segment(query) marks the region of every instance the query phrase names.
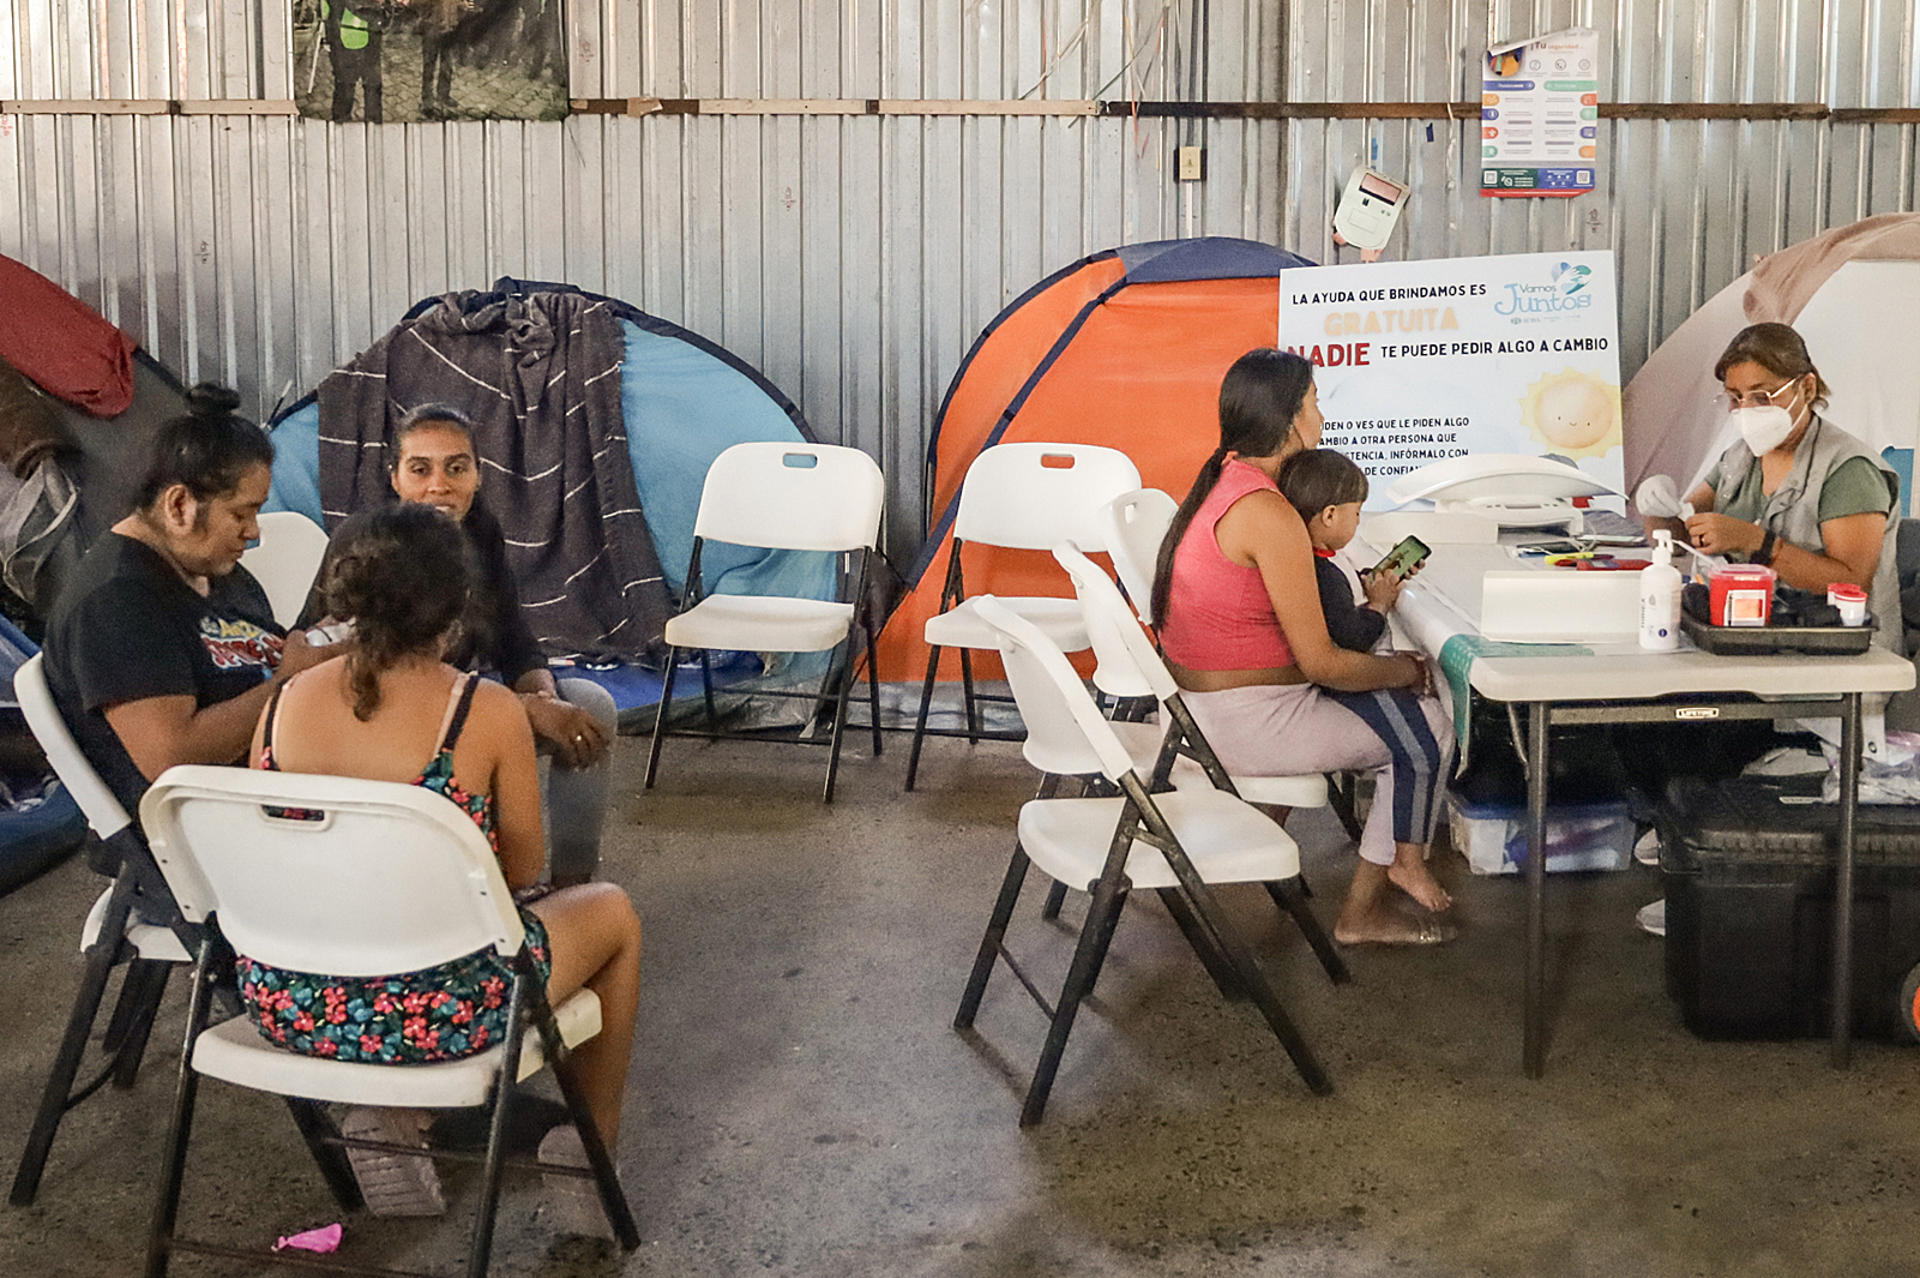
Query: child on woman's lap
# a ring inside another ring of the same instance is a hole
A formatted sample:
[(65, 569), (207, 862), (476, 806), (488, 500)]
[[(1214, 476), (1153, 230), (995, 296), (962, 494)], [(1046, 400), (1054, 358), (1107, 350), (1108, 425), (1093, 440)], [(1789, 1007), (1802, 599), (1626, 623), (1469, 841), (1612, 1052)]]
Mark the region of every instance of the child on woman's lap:
[[(1366, 475), (1350, 459), (1332, 449), (1316, 448), (1295, 453), (1281, 468), (1277, 481), (1281, 493), (1302, 517), (1314, 550), (1316, 581), (1329, 636), (1337, 646), (1362, 653), (1380, 649), (1387, 630), (1386, 616), (1398, 598), (1403, 579), (1381, 571), (1359, 579), (1334, 556), (1353, 539), (1368, 490)], [(1448, 753), (1433, 733), (1414, 691), (1402, 687), (1363, 692), (1326, 692), (1327, 696), (1359, 717), (1391, 752), (1394, 781), (1392, 789), (1394, 841), (1402, 849), (1427, 843), (1437, 816)], [(1388, 879), (1428, 910), (1441, 911), (1451, 906), (1451, 897), (1432, 875), (1421, 852), (1420, 856), (1396, 855)]]

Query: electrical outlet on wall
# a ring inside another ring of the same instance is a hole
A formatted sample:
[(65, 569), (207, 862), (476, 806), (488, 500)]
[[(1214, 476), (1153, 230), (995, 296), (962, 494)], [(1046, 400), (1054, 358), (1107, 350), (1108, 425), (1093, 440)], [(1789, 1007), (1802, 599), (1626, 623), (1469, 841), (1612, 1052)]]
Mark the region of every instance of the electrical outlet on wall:
[(1180, 146), (1177, 155), (1177, 180), (1182, 182), (1195, 181), (1203, 181), (1205, 177), (1205, 149), (1200, 146)]

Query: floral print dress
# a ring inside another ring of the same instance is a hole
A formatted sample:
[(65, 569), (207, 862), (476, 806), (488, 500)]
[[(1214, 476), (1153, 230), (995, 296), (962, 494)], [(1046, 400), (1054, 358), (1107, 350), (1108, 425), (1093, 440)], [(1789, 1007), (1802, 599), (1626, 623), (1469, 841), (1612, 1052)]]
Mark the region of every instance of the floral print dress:
[[(340, 978), (274, 968), (240, 955), (235, 962), (241, 996), (260, 1033), (275, 1044), (303, 1054), (359, 1063), (420, 1064), (452, 1060), (481, 1052), (504, 1040), (513, 975), (508, 962), (489, 948), (423, 971), (371, 978)], [(453, 777), (453, 752), (471, 705), (477, 677), (469, 675), (454, 691), (458, 699), (435, 755), (414, 783), (444, 796), (467, 812), (497, 849), (491, 798), (466, 791)], [(540, 919), (524, 907), (519, 909), (527, 946), (543, 985), (551, 973), (547, 933)], [(260, 765), (278, 771), (272, 752), (278, 690), (268, 710)]]

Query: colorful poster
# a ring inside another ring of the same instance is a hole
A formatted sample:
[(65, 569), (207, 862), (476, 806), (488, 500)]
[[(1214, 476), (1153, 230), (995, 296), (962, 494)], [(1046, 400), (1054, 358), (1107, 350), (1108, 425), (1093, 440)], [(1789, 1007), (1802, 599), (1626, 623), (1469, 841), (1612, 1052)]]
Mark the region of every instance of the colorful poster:
[[(1480, 453), (1516, 453), (1559, 458), (1617, 489), (1624, 485), (1615, 273), (1611, 251), (1464, 258), (1291, 269), (1280, 274), (1279, 345), (1312, 359), (1324, 423), (1322, 445), (1347, 454), (1382, 482), (1443, 458)], [(1370, 509), (1388, 506), (1376, 482)]]
[(1481, 194), (1494, 197), (1571, 196), (1592, 191), (1596, 178), (1599, 91), (1598, 37), (1593, 29), (1577, 28), (1489, 50), (1483, 72)]

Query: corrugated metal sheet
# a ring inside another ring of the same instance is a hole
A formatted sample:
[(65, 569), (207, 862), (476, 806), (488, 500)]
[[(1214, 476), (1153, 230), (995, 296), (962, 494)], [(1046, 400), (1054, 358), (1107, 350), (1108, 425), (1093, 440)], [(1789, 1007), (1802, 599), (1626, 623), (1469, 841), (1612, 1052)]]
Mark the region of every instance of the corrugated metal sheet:
[[(263, 410), (367, 344), (419, 296), (517, 274), (609, 292), (728, 344), (794, 395), (821, 433), (873, 451), (894, 481), (893, 542), (904, 549), (920, 514), (919, 459), (933, 411), (968, 343), (1006, 302), (1048, 271), (1108, 245), (1190, 232), (1257, 236), (1328, 261), (1331, 199), (1352, 165), (1371, 156), (1416, 184), (1399, 251), (1409, 257), (1605, 245), (1621, 252), (1626, 366), (1756, 254), (1870, 212), (1914, 207), (1914, 126), (1615, 122), (1604, 135), (1605, 194), (1568, 203), (1486, 201), (1461, 176), (1461, 149), (1477, 122), (1181, 122), (983, 117), (577, 117), (564, 123), (335, 126), (273, 117), (0, 116), (0, 248), (59, 279), (188, 376), (229, 379)], [(1602, 28), (1615, 100), (1794, 100), (1880, 106), (1920, 103), (1911, 0), (1336, 0), (1312, 6), (1248, 0), (571, 0), (572, 92), (589, 97), (1177, 98), (1188, 95), (1194, 4), (1203, 4), (1205, 93), (1227, 99), (1379, 100), (1475, 98), (1478, 50), (1491, 38), (1585, 22)], [(0, 97), (290, 97), (294, 81), (286, 0), (0, 0)], [(1185, 139), (1208, 145), (1208, 181), (1194, 189), (1171, 181), (1172, 146)]]
[[(290, 386), (298, 393), (382, 332), (418, 297), (515, 273), (611, 293), (727, 344), (796, 397), (820, 433), (871, 450), (894, 479), (893, 533), (910, 541), (920, 513), (920, 457), (933, 410), (971, 339), (1009, 300), (1050, 270), (1110, 244), (1192, 232), (1272, 237), (1279, 223), (1278, 122), (1211, 125), (1210, 181), (1188, 215), (1169, 173), (1174, 124), (1113, 119), (852, 117), (577, 117), (566, 122), (342, 126), (276, 118), (0, 116), (0, 249), (47, 271), (189, 376), (229, 379), (264, 410)], [(569, 5), (575, 96), (1008, 98), (1183, 95), (1188, 7), (1169, 0), (578, 0)], [(8, 0), (0, 9), (0, 97), (290, 97), (294, 80), (285, 0)], [(1211, 83), (1221, 98), (1274, 97), (1279, 79), (1278, 23), (1259, 0), (1211, 13)]]

